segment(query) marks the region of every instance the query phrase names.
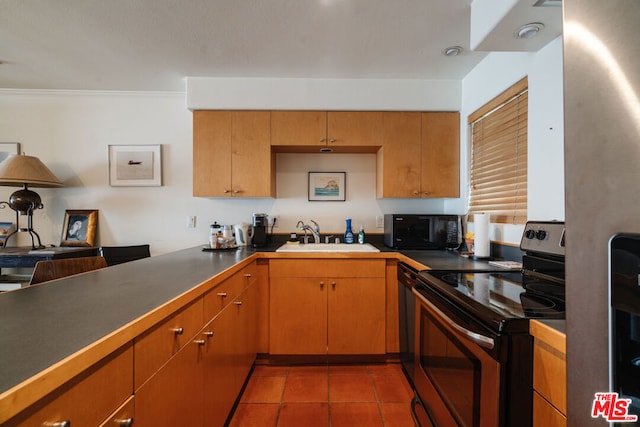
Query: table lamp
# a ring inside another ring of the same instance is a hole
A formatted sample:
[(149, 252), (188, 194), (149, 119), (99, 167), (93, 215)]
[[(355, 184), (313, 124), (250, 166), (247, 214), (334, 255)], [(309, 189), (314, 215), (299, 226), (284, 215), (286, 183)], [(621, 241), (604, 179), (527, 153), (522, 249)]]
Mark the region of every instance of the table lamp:
[[(0, 186), (22, 186), (22, 189), (16, 191), (10, 196), (9, 201), (0, 201), (0, 209), (8, 206), (16, 212), (16, 229), (6, 237), (3, 247), (6, 247), (10, 237), (19, 232), (28, 232), (31, 239), (32, 249), (43, 248), (39, 235), (33, 229), (33, 210), (43, 208), (40, 196), (27, 187), (62, 187), (62, 182), (36, 157), (24, 155), (12, 154), (0, 163)], [(27, 215), (27, 228), (20, 227), (19, 219), (21, 215)], [(37, 247), (34, 239), (34, 235), (37, 240)]]

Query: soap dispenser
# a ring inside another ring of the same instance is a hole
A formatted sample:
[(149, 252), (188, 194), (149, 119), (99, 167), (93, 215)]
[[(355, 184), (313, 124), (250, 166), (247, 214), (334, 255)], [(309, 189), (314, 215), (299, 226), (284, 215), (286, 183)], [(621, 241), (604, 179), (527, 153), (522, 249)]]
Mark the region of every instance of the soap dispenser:
[(351, 219), (347, 217), (346, 222), (346, 227), (344, 235), (344, 243), (349, 244), (355, 243), (354, 242), (354, 235), (352, 230)]
[(362, 225), (361, 224), (359, 228), (358, 239), (358, 243), (360, 244), (364, 244), (365, 242), (365, 234), (364, 229)]

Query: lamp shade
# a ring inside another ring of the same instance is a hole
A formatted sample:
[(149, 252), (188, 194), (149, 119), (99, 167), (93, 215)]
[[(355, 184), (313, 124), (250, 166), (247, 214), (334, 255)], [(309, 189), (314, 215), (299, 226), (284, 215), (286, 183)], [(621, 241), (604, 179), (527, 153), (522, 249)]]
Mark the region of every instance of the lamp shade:
[(28, 185), (34, 187), (59, 187), (63, 185), (62, 183), (37, 157), (24, 155), (10, 154), (4, 161), (0, 162), (0, 185), (5, 186), (17, 186)]

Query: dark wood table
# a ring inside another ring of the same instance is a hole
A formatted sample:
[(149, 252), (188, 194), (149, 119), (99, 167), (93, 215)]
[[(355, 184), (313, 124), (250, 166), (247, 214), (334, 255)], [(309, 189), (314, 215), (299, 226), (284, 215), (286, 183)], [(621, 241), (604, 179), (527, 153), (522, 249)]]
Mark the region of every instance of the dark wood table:
[(2, 268), (33, 268), (38, 261), (56, 259), (94, 256), (98, 255), (98, 247), (50, 247), (42, 249), (33, 249), (30, 247), (0, 247), (0, 272)]

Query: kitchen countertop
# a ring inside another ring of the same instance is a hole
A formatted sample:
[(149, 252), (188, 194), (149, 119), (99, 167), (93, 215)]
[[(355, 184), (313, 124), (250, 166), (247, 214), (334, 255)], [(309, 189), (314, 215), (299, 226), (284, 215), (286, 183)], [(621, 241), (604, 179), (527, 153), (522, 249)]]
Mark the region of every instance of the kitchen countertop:
[[(46, 383), (51, 368), (72, 357), (77, 353), (88, 349), (96, 360), (109, 354), (106, 350), (127, 343), (184, 304), (198, 297), (232, 273), (239, 264), (247, 264), (255, 258), (278, 258), (284, 255), (274, 253), (279, 244), (263, 248), (205, 252), (200, 246), (110, 267), (44, 284), (0, 294), (0, 424), (7, 418), (2, 409), (4, 399), (11, 401), (11, 394), (35, 377)], [(381, 253), (358, 254), (354, 257), (397, 257), (416, 266), (426, 266), (436, 269), (462, 269), (486, 267), (487, 263), (464, 258), (451, 251), (397, 251), (375, 242)], [(352, 254), (332, 255), (342, 259)], [(214, 282), (208, 280), (215, 276), (219, 279)], [(324, 253), (321, 257), (333, 257)]]

